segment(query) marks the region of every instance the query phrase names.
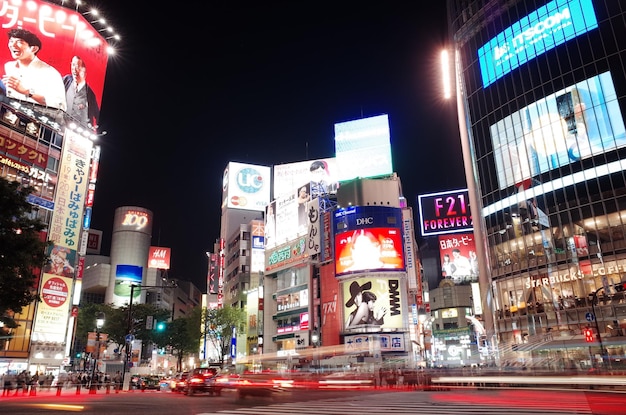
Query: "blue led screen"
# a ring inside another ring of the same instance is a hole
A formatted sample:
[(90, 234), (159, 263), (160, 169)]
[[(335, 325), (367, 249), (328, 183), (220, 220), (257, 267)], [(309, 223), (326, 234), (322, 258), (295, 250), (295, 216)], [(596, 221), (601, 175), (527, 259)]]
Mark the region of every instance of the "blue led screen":
[(597, 20), (591, 0), (554, 0), (539, 8), (515, 23), (491, 39), (478, 50), (478, 55), (482, 79), (483, 87), (487, 87), (501, 77), (538, 56), (588, 31), (598, 27)]

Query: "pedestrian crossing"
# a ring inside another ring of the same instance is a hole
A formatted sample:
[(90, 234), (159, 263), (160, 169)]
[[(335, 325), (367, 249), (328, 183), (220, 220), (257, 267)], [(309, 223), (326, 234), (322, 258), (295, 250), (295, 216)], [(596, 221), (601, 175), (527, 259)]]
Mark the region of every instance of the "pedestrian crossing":
[(298, 402), (280, 403), (218, 411), (211, 413), (226, 415), (372, 415), (378, 415), (386, 413), (397, 415), (532, 415), (542, 414), (549, 415), (570, 415), (574, 413), (580, 415), (593, 413), (584, 399), (567, 402), (558, 401), (553, 403), (547, 402), (539, 403), (535, 400), (529, 400), (510, 402), (496, 400), (492, 403), (478, 402), (466, 402), (444, 399), (440, 400), (426, 394), (415, 392), (405, 393), (386, 393), (369, 395), (365, 394), (357, 397)]

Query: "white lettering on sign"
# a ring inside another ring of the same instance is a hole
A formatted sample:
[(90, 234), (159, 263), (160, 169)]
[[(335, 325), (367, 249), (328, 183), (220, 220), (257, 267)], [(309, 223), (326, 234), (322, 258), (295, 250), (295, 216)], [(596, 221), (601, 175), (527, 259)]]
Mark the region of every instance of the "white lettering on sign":
[(167, 254), (167, 250), (163, 249), (156, 249), (153, 253), (153, 258), (160, 258), (162, 259), (166, 258)]
[(365, 225), (369, 225), (373, 224), (373, 219), (372, 217), (369, 217), (365, 218), (357, 218), (356, 221), (356, 225), (359, 226)]
[(122, 222), (122, 226), (132, 226), (138, 228), (136, 229), (141, 229), (145, 227), (148, 223), (148, 218), (146, 214), (142, 212), (127, 212)]
[(335, 294), (332, 301), (328, 302), (322, 304), (322, 316), (323, 314), (322, 326), (325, 325), (327, 315), (330, 314), (335, 314), (336, 312), (337, 298), (337, 294)]

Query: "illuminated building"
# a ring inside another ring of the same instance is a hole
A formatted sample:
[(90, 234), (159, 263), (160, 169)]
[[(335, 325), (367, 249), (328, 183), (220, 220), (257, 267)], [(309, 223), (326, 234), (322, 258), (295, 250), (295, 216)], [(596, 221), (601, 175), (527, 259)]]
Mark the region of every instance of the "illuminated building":
[[(22, 313), (14, 316), (19, 326), (3, 334), (0, 356), (0, 371), (42, 371), (49, 367), (58, 368), (69, 363), (73, 322), (80, 293), (80, 285), (97, 176), (100, 147), (92, 142), (104, 134), (97, 131), (99, 112), (104, 84), (109, 52), (116, 37), (112, 29), (97, 21), (90, 22), (78, 7), (68, 8), (58, 1), (7, 1), (3, 3), (5, 12), (2, 17), (3, 34), (14, 46), (17, 38), (26, 43), (39, 61), (38, 70), (23, 72), (24, 59), (33, 57), (24, 52), (14, 59), (8, 47), (0, 48), (0, 59), (6, 76), (19, 78), (20, 82), (4, 81), (0, 101), (0, 175), (10, 180), (16, 180), (35, 189), (29, 200), (35, 207), (35, 215), (48, 225), (48, 231), (41, 237), (54, 242), (49, 251), (51, 261), (44, 268), (37, 286), (43, 301), (24, 308)], [(75, 111), (73, 106), (67, 107), (67, 93), (69, 87), (74, 103), (89, 88), (90, 115)], [(79, 55), (86, 70), (86, 78), (72, 71), (71, 61)], [(103, 26), (112, 36), (104, 38), (101, 33)]]
[[(485, 327), (490, 342), (497, 347), (501, 364), (549, 365), (556, 369), (620, 364), (613, 357), (624, 356), (626, 316), (623, 294), (614, 289), (626, 278), (626, 197), (626, 134), (624, 116), (626, 38), (623, 32), (624, 12), (611, 0), (495, 1), (448, 1), (450, 31), (454, 46), (460, 131), (478, 248), (485, 247), (480, 278), (483, 309), (494, 312)], [(590, 325), (604, 341), (591, 345), (585, 341), (582, 329)]]

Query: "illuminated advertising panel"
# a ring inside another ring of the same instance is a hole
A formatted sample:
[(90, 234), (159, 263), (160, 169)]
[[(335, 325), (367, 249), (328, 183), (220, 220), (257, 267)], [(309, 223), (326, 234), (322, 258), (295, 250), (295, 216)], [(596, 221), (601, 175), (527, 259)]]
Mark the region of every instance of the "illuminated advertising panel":
[(331, 260), (333, 257), (333, 246), (332, 217), (331, 212), (327, 211), (321, 213), (321, 217), (320, 230), (321, 234), (320, 239), (320, 262), (324, 263), (325, 262)]
[(264, 230), (265, 234), (265, 245), (266, 249), (270, 249), (276, 247), (277, 244), (276, 239), (276, 206), (277, 202), (275, 200), (268, 204), (266, 209)]
[(34, 148), (35, 142), (32, 147), (24, 143), (13, 140), (11, 138), (0, 135), (0, 150), (6, 154), (26, 161), (43, 170), (47, 169), (48, 155)]
[(339, 343), (339, 334), (343, 329), (343, 323), (341, 320), (341, 298), (340, 287), (334, 275), (334, 268), (331, 263), (319, 267), (319, 282), (314, 277), (313, 282), (324, 288), (324, 289), (314, 291), (320, 293), (321, 311), (321, 321), (315, 321), (314, 325), (318, 327), (323, 327), (321, 333), (323, 345), (334, 345)]
[[(143, 272), (143, 267), (131, 265), (117, 265), (115, 277), (114, 298), (114, 304), (119, 305), (128, 304), (130, 299), (131, 289), (131, 285), (141, 285)], [(141, 289), (133, 289), (133, 302), (137, 301), (141, 294)]]
[(310, 189), (310, 184), (306, 184), (295, 189), (285, 196), (276, 199), (273, 205), (275, 208), (275, 227), (276, 245), (280, 245), (294, 240), (301, 236), (306, 235), (308, 229), (307, 208), (307, 203), (311, 200)]
[(306, 212), (307, 230), (306, 234), (307, 238), (307, 255), (310, 256), (321, 253), (321, 238), (320, 234), (321, 230), (320, 228), (321, 224), (321, 214), (319, 198), (316, 198), (306, 204)]
[(403, 219), (403, 230), (404, 252), (405, 263), (407, 275), (408, 286), (409, 290), (416, 292), (419, 299), (419, 305), (421, 305), (421, 294), (422, 290), (420, 277), (418, 277), (419, 271), (417, 260), (417, 252), (414, 234), (414, 224), (412, 210), (413, 209), (405, 208), (402, 209)]
[(100, 255), (103, 235), (103, 232), (99, 230), (89, 229), (88, 233), (87, 244), (87, 248), (86, 253), (89, 254)]
[(501, 77), (538, 56), (576, 37), (598, 27), (597, 21), (593, 7), (592, 0), (554, 0), (539, 8), (518, 21), (491, 39), (477, 51), (482, 77), (483, 87), (487, 87)]
[(152, 227), (152, 212), (146, 209), (138, 207), (129, 207), (126, 211), (115, 216), (113, 227), (113, 232), (124, 231), (132, 231), (150, 234)]
[[(94, 126), (98, 124), (99, 112), (104, 85), (107, 61), (107, 42), (80, 12), (50, 2), (37, 0), (23, 1), (5, 1), (0, 8), (0, 24), (8, 46), (0, 49), (0, 62), (3, 66), (3, 77), (4, 94), (10, 97), (64, 110), (80, 122)], [(36, 59), (28, 65), (28, 73), (22, 67), (23, 61), (32, 57)], [(82, 64), (72, 60), (75, 56), (80, 58)]]
[(148, 268), (161, 269), (170, 269), (171, 249), (169, 248), (150, 246), (149, 250), (148, 259)]
[(337, 180), (342, 181), (352, 180), (358, 177), (364, 178), (383, 176), (392, 174), (393, 170), (391, 151), (391, 144), (388, 114), (335, 124), (335, 148), (337, 164)]
[(38, 304), (38, 308), (34, 323), (34, 330), (33, 337), (42, 342), (53, 342), (64, 343), (70, 309), (70, 291), (72, 288), (73, 278), (45, 273), (43, 275), (40, 293), (42, 301)]
[(255, 273), (260, 273), (264, 271), (265, 260), (264, 223), (258, 220), (253, 220), (251, 223), (252, 228), (251, 237), (251, 265), (250, 272)]
[(276, 295), (277, 311), (282, 312), (304, 307), (308, 307), (309, 303), (309, 289), (304, 289), (286, 294)]
[(371, 328), (375, 330), (390, 329), (399, 329), (404, 327), (404, 313), (408, 311), (405, 303), (404, 292), (401, 279), (396, 278), (382, 277), (374, 277), (370, 277), (341, 282), (341, 288), (343, 296), (344, 315), (345, 319), (344, 330), (349, 331), (354, 329)]
[(260, 211), (265, 211), (266, 207), (270, 201), (271, 168), (269, 167), (234, 162), (230, 162), (224, 171), (223, 180), (223, 207), (227, 208)]
[(335, 259), (336, 274), (339, 275), (354, 272), (382, 270), (404, 270), (402, 236), (400, 229), (396, 228), (370, 228), (345, 232), (335, 235), (335, 244), (336, 250)]
[(337, 275), (356, 272), (379, 270), (388, 270), (405, 271), (402, 226), (402, 209), (396, 208), (365, 206), (342, 209), (336, 211), (334, 227), (335, 269)]
[(395, 334), (357, 335), (349, 335), (344, 337), (347, 352), (355, 352), (359, 350), (366, 350), (373, 355), (383, 352), (405, 352), (407, 348), (405, 344), (405, 333), (393, 333)]
[(61, 162), (58, 174), (58, 184), (55, 196), (55, 205), (57, 209), (53, 212), (50, 229), (49, 239), (57, 245), (76, 251), (78, 247), (82, 224), (83, 213), (87, 192), (88, 178), (92, 144), (90, 140), (75, 133), (68, 129), (65, 133), (65, 140), (63, 148)]
[(441, 192), (422, 195), (418, 195), (418, 206), (420, 214), (420, 227), (422, 236), (429, 236), (467, 231), (473, 231), (473, 223), (469, 205), (469, 194), (467, 189), (460, 189), (451, 191)]
[(275, 199), (285, 195), (293, 193), (295, 189), (307, 183), (311, 183), (311, 194), (313, 198), (325, 194), (335, 194), (337, 190), (338, 184), (335, 175), (337, 171), (336, 158), (326, 158), (299, 162), (283, 164), (273, 166), (273, 193)]
[(305, 237), (301, 237), (292, 243), (278, 248), (272, 251), (267, 251), (265, 258), (265, 272), (276, 272), (282, 269), (305, 261), (308, 257), (306, 251), (306, 243), (307, 241)]
[(439, 249), (441, 257), (442, 271), (442, 277), (452, 281), (457, 285), (465, 285), (478, 281), (478, 265), (474, 238), (473, 233), (466, 233), (462, 234), (439, 235)]
[(207, 253), (208, 257), (208, 262), (207, 285), (207, 292), (210, 294), (217, 294), (219, 289), (219, 281), (218, 272), (219, 266), (218, 255), (214, 253)]
[(626, 133), (614, 85), (610, 73), (606, 72), (573, 85), (539, 100), (495, 123), (490, 128), (499, 185), (500, 189), (515, 185), (519, 185), (535, 176), (553, 169), (621, 147), (626, 146)]

